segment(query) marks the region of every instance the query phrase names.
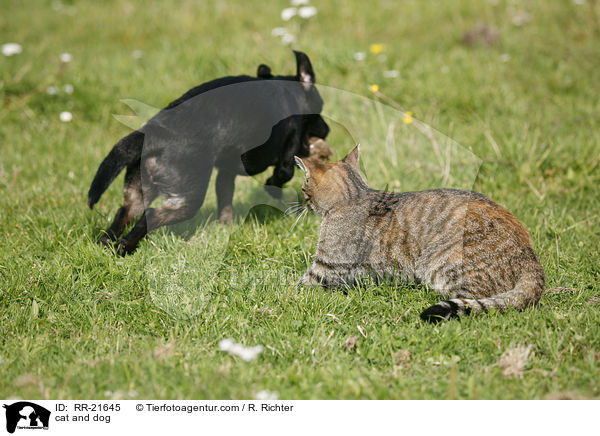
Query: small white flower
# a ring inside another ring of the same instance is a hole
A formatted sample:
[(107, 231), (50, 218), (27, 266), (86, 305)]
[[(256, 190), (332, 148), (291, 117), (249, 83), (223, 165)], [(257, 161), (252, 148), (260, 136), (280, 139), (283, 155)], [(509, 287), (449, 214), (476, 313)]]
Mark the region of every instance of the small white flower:
[(447, 65), (443, 65), (440, 69), (440, 70), (443, 74), (447, 74), (450, 70), (450, 69)]
[(366, 53), (364, 52), (355, 52), (353, 56), (356, 61), (362, 61), (366, 59)]
[(235, 344), (233, 340), (229, 338), (228, 338), (220, 341), (218, 345), (219, 345), (219, 349), (223, 351), (229, 351), (234, 344)]
[(227, 338), (220, 341), (218, 345), (220, 350), (227, 352), (230, 354), (239, 356), (243, 360), (248, 362), (257, 358), (259, 354), (263, 351), (262, 345), (258, 345), (253, 347), (246, 347), (241, 344), (236, 343), (231, 339)]
[(274, 391), (262, 390), (256, 393), (256, 400), (261, 400), (265, 401), (270, 400), (277, 400), (279, 397), (278, 392)]
[(137, 397), (138, 394), (136, 390), (132, 389), (128, 392), (128, 394), (130, 398), (134, 398)]
[(107, 397), (112, 397), (113, 393), (112, 391), (108, 390), (104, 392), (104, 396)]
[(307, 5), (309, 4), (309, 0), (292, 0), (291, 3), (294, 6)]
[(72, 120), (72, 116), (71, 112), (65, 111), (64, 111), (60, 113), (59, 117), (62, 122), (69, 122)]
[(74, 179), (74, 173), (73, 171), (69, 171), (68, 174), (68, 178), (70, 179)]
[(72, 55), (69, 53), (65, 52), (65, 53), (60, 54), (60, 61), (64, 63), (68, 63), (72, 61)]
[(139, 59), (143, 56), (143, 52), (140, 50), (134, 50), (132, 53), (133, 58), (135, 59)]
[(397, 70), (388, 70), (383, 72), (383, 76), (386, 78), (395, 78), (399, 77), (399, 71)]
[(305, 6), (300, 8), (299, 7), (298, 14), (299, 16), (305, 19), (307, 19), (317, 14), (317, 8), (314, 6)]
[(56, 95), (58, 92), (58, 90), (56, 86), (49, 86), (46, 91), (48, 95)]
[(295, 42), (295, 38), (292, 34), (286, 33), (286, 34), (282, 36), (281, 40), (284, 45), (288, 45), (294, 42)]
[(74, 89), (73, 85), (69, 84), (65, 84), (63, 88), (64, 92), (68, 94), (72, 94), (74, 90)]
[(503, 62), (508, 62), (510, 59), (510, 55), (508, 53), (504, 53), (500, 56), (500, 60)]
[(273, 36), (283, 36), (288, 33), (288, 30), (284, 27), (277, 27), (272, 29), (271, 34)]
[(291, 8), (286, 8), (282, 10), (281, 15), (281, 19), (285, 21), (289, 21), (291, 18), (297, 14), (297, 8), (293, 7), (289, 7)]
[(18, 54), (22, 52), (22, 47), (20, 44), (16, 43), (6, 43), (2, 45), (2, 52), (4, 56), (12, 56), (16, 54)]
[(585, 4), (585, 0), (573, 0), (573, 3), (577, 5), (581, 5)]

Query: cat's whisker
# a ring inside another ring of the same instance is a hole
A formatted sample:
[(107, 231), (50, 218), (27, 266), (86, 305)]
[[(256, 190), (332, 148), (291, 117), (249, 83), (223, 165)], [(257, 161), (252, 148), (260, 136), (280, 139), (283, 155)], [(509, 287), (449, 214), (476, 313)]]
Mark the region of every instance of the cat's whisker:
[(299, 205), (291, 206), (287, 209), (286, 210), (284, 214), (286, 216), (298, 213), (299, 212), (303, 209), (305, 209), (305, 205), (303, 204), (297, 204)]
[(294, 230), (294, 229), (297, 224), (303, 217), (307, 215), (308, 210), (306, 207), (300, 214), (297, 218), (296, 220), (292, 226), (290, 230), (290, 231)]

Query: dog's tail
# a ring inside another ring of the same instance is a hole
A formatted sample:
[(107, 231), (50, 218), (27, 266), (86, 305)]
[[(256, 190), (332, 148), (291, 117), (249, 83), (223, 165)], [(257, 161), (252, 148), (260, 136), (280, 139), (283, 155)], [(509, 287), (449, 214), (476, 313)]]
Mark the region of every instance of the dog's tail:
[(104, 192), (125, 166), (133, 164), (141, 159), (142, 150), (144, 141), (144, 133), (135, 131), (120, 140), (113, 148), (100, 165), (90, 187), (88, 194), (88, 206), (92, 209)]

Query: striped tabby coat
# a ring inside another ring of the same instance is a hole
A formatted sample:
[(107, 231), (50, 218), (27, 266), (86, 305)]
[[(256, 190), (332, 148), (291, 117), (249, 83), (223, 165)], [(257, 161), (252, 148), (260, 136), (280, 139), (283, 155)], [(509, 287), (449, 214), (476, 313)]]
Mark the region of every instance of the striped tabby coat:
[(308, 207), (321, 216), (322, 220), (316, 256), (310, 269), (302, 278), (302, 283), (309, 286), (320, 285), (326, 287), (349, 286), (367, 275), (377, 279), (399, 279), (404, 282), (414, 281), (430, 285), (447, 299), (428, 308), (421, 315), (422, 319), (433, 322), (478, 312), (486, 312), (491, 308), (502, 310), (512, 307), (519, 310), (538, 302), (543, 292), (545, 281), (544, 271), (532, 245), (532, 240), (526, 228), (511, 213), (479, 193), (452, 189), (438, 189), (416, 192), (396, 193), (374, 190), (368, 187), (360, 172), (358, 146), (340, 162), (320, 163), (298, 158), (296, 163), (307, 173), (302, 190)]

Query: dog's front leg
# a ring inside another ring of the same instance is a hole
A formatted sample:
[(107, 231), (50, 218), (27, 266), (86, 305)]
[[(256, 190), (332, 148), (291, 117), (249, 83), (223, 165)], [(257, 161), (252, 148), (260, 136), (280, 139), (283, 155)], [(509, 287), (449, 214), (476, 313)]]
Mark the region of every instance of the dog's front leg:
[(216, 191), (218, 207), (219, 221), (223, 224), (229, 224), (233, 222), (233, 208), (232, 204), (234, 189), (236, 173), (228, 169), (220, 168), (216, 180)]
[(273, 172), (273, 175), (266, 181), (265, 188), (269, 193), (271, 195), (276, 198), (281, 198), (282, 192), (280, 188), (294, 176), (295, 162), (294, 156), (298, 154), (298, 151), (301, 145), (301, 141), (297, 135), (293, 135), (287, 142), (281, 154)]

